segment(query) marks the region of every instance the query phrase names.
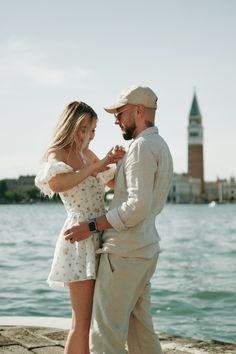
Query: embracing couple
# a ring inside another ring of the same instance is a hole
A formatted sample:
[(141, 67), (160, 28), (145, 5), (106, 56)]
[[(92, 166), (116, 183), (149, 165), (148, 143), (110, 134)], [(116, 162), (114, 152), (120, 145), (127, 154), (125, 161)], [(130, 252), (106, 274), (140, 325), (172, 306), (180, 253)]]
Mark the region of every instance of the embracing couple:
[[(67, 219), (58, 238), (51, 270), (48, 279), (49, 286), (69, 286), (72, 310), (72, 324), (65, 347), (65, 354), (124, 354), (126, 343), (130, 354), (161, 354), (162, 350), (157, 336), (154, 330), (150, 310), (150, 279), (155, 271), (159, 253), (159, 236), (155, 226), (156, 215), (160, 213), (166, 201), (170, 186), (173, 172), (172, 158), (167, 144), (159, 134), (154, 122), (157, 105), (157, 96), (149, 87), (133, 86), (122, 92), (116, 103), (104, 108), (106, 112), (114, 114), (115, 122), (120, 128), (124, 139), (132, 141), (126, 152), (121, 145), (111, 149), (103, 159), (99, 159), (89, 148), (90, 141), (94, 138), (97, 121), (97, 115), (91, 107), (82, 102), (72, 102), (65, 109), (60, 117), (52, 140), (44, 156), (44, 162), (36, 178), (36, 184), (45, 195), (59, 194), (68, 214)], [(114, 189), (114, 196), (106, 213), (104, 205), (104, 192), (105, 184)]]

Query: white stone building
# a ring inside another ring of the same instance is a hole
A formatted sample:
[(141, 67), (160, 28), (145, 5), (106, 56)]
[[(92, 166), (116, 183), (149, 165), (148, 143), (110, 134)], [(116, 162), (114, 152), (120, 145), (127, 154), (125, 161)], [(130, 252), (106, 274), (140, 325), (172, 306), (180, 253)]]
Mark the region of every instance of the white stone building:
[(201, 201), (201, 179), (189, 177), (187, 174), (174, 174), (174, 175), (171, 188), (169, 193), (168, 200), (169, 202), (174, 203), (197, 203)]

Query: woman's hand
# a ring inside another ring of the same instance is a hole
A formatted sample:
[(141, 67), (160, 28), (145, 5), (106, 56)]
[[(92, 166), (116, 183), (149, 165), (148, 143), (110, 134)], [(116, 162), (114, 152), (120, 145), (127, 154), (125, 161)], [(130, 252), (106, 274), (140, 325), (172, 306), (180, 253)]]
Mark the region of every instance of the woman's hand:
[(103, 165), (103, 167), (104, 167), (110, 164), (115, 163), (116, 163), (117, 158), (115, 152), (114, 154), (114, 149), (112, 148), (101, 161)]
[(120, 146), (116, 145), (114, 149), (113, 147), (107, 154), (104, 159), (100, 160), (103, 161), (104, 165), (105, 166), (109, 164), (116, 163), (121, 159), (122, 159), (125, 153), (125, 150), (123, 146)]
[(114, 149), (114, 153), (118, 161), (121, 159), (122, 159), (126, 152), (124, 147), (122, 146), (116, 145)]
[(117, 147), (110, 149), (109, 151), (104, 158), (99, 161), (99, 167), (97, 171), (95, 172), (100, 172), (104, 171), (108, 169), (107, 166), (110, 164), (116, 163), (124, 156), (125, 152), (122, 148), (117, 146)]
[(123, 146), (119, 146), (117, 145), (116, 147), (109, 150), (109, 151), (103, 159), (99, 160), (94, 164), (96, 164), (96, 168), (92, 174), (91, 175), (95, 177), (99, 172), (103, 172), (109, 169), (108, 165), (111, 164), (116, 163), (121, 159), (122, 159), (125, 153), (126, 153), (124, 148)]

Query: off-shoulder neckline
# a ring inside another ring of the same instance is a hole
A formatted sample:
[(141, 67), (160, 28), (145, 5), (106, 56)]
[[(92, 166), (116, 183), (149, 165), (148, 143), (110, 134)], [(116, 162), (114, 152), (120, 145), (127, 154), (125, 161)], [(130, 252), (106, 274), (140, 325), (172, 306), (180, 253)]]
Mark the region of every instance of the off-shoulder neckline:
[(49, 164), (50, 161), (54, 161), (62, 163), (68, 167), (73, 171), (75, 172), (77, 170), (74, 170), (74, 168), (68, 164), (61, 160), (59, 160), (55, 158), (52, 158), (47, 161)]

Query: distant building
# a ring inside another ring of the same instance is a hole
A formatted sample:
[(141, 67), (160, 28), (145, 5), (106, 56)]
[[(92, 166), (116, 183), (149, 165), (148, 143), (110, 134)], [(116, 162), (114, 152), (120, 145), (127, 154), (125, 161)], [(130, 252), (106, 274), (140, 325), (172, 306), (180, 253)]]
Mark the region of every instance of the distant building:
[(201, 201), (201, 180), (197, 178), (194, 178), (190, 177), (186, 174), (174, 174), (172, 185), (169, 193), (168, 200), (169, 202), (174, 203), (200, 203)]
[(216, 179), (218, 180), (208, 182), (204, 181), (204, 166), (203, 143), (203, 131), (202, 118), (197, 99), (196, 92), (194, 92), (193, 98), (188, 119), (188, 173), (178, 174), (174, 174), (172, 185), (168, 197), (168, 201), (172, 203), (196, 203), (207, 202), (209, 203), (214, 201), (219, 202), (236, 202), (236, 180), (232, 176), (230, 180), (223, 179), (225, 180)]
[(199, 203), (204, 201), (204, 176), (203, 143), (203, 132), (202, 119), (199, 107), (197, 100), (196, 93), (194, 93), (188, 120), (188, 173), (178, 174), (174, 174), (172, 185), (168, 197), (168, 201), (172, 203)]
[(200, 179), (201, 183), (201, 189), (200, 193), (203, 194), (204, 192), (204, 171), (203, 148), (203, 132), (202, 119), (200, 111), (197, 100), (196, 93), (194, 93), (193, 99), (189, 115), (188, 136), (188, 176), (191, 178), (195, 178)]
[[(209, 203), (214, 201), (219, 202), (236, 202), (236, 181), (234, 177), (231, 177), (230, 180), (222, 180), (218, 179), (215, 181), (204, 181), (204, 166), (203, 143), (203, 131), (202, 118), (197, 100), (196, 91), (194, 93), (188, 119), (188, 172), (181, 174), (174, 174), (171, 188), (167, 200), (172, 203), (196, 203), (207, 202)], [(6, 183), (8, 191), (21, 192), (31, 191), (35, 186), (35, 176), (21, 176), (17, 179), (5, 179), (4, 182)], [(107, 191), (105, 198), (107, 202), (113, 197), (113, 192)]]
[(197, 178), (192, 178), (187, 175), (189, 174), (174, 174), (173, 178), (172, 183), (168, 197), (168, 202), (173, 203), (200, 203), (204, 202), (209, 203), (215, 201), (221, 203), (228, 202), (232, 203), (236, 202), (236, 180), (232, 177), (228, 180), (220, 180), (205, 182), (205, 188), (204, 197), (201, 193), (201, 180)]
[(235, 202), (236, 200), (236, 181), (234, 177), (231, 177), (229, 181), (225, 180), (222, 180), (218, 182), (219, 186), (219, 201), (225, 202), (223, 201)]
[(213, 201), (217, 201), (221, 203), (224, 202), (235, 202), (236, 200), (236, 181), (234, 177), (231, 177), (229, 180), (225, 179), (222, 180), (218, 179), (216, 181), (208, 182), (205, 183), (205, 194), (206, 200), (210, 202)]
[(21, 176), (17, 179), (5, 179), (5, 181), (7, 185), (8, 190), (10, 190), (18, 192), (24, 192), (31, 189), (35, 187), (35, 182), (34, 184), (35, 175), (31, 176), (27, 175), (29, 176)]
[(208, 182), (205, 182), (205, 192), (204, 190), (205, 199), (207, 202), (218, 201), (219, 201), (219, 185), (218, 181), (212, 181)]

